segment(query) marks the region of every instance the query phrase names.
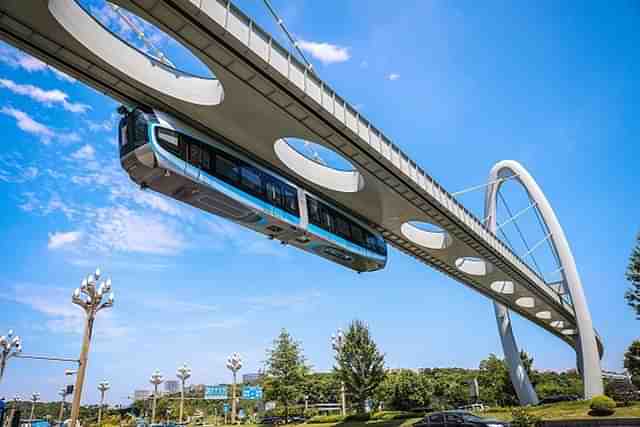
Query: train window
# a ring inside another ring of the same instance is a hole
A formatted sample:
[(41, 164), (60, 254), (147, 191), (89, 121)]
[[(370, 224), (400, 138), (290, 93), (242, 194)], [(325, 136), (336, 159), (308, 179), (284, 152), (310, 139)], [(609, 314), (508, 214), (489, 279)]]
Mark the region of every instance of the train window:
[(201, 163), (201, 149), (196, 145), (192, 143), (189, 146), (189, 162), (194, 165), (199, 167)]
[(138, 143), (147, 141), (147, 125), (146, 118), (144, 113), (139, 112), (135, 114), (134, 123), (134, 141)]
[(271, 203), (277, 206), (282, 206), (282, 194), (279, 183), (269, 180), (266, 183), (266, 191), (268, 199)]
[(237, 165), (232, 161), (220, 155), (215, 155), (215, 165), (216, 174), (222, 178), (235, 183), (238, 181), (239, 173)]
[(291, 213), (298, 214), (297, 191), (293, 188), (286, 185), (283, 190), (284, 204), (285, 209)]
[(364, 234), (362, 228), (357, 225), (352, 223), (351, 226), (351, 234), (353, 242), (360, 246), (364, 246), (365, 244)]
[(377, 251), (376, 238), (373, 234), (369, 233), (366, 233), (366, 244), (367, 248), (373, 251)]
[(376, 238), (377, 246), (377, 252), (381, 255), (386, 255), (386, 244), (383, 238), (378, 237)]
[(331, 211), (324, 206), (321, 205), (320, 213), (321, 223), (320, 225), (327, 230), (333, 232), (333, 227), (334, 223), (333, 218)]
[(254, 194), (258, 195), (262, 194), (262, 186), (260, 174), (256, 169), (247, 165), (241, 166), (241, 182), (244, 187)]
[(319, 225), (320, 223), (320, 218), (318, 208), (318, 204), (316, 200), (311, 198), (307, 197), (307, 208), (308, 212), (309, 220), (312, 224)]
[(201, 156), (201, 164), (203, 169), (208, 171), (211, 167), (210, 155), (209, 150), (205, 149), (202, 149)]
[(351, 240), (351, 235), (349, 223), (344, 218), (339, 215), (335, 215), (334, 217), (335, 221), (335, 226), (336, 234), (337, 234), (349, 240)]

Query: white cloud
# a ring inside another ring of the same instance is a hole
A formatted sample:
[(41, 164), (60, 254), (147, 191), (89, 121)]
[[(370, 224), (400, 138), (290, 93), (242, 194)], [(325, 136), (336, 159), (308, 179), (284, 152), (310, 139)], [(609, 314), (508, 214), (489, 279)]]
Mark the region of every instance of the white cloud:
[(389, 73), (391, 74), (387, 75), (387, 79), (391, 81), (395, 81), (399, 79), (400, 78), (400, 74), (396, 73)]
[(325, 65), (333, 63), (345, 62), (351, 58), (347, 47), (343, 47), (324, 42), (319, 43), (310, 41), (300, 40), (297, 45), (304, 51), (308, 52), (314, 58), (320, 61)]
[(0, 79), (0, 86), (5, 88), (16, 94), (26, 96), (46, 106), (51, 106), (55, 104), (59, 104), (67, 111), (75, 113), (84, 113), (91, 108), (89, 105), (78, 103), (73, 103), (68, 101), (68, 94), (58, 89), (46, 90), (36, 86), (28, 84), (20, 84), (8, 79)]
[(91, 145), (87, 144), (86, 144), (71, 154), (71, 157), (76, 160), (93, 160), (95, 157), (95, 150)]
[[(16, 285), (11, 288), (0, 291), (0, 299), (10, 301), (27, 306), (45, 316), (44, 328), (54, 333), (74, 334), (79, 335), (83, 333), (85, 318), (84, 312), (78, 307), (70, 303), (70, 290), (66, 288), (28, 284), (30, 285)], [(102, 338), (121, 338), (130, 332), (129, 328), (117, 324), (111, 313), (106, 312), (101, 317), (101, 325), (98, 332)]]
[(15, 119), (18, 127), (22, 130), (26, 132), (39, 137), (41, 142), (46, 145), (50, 143), (54, 138), (61, 142), (77, 142), (81, 140), (80, 135), (76, 132), (58, 132), (43, 124), (37, 121), (23, 111), (10, 107), (1, 107), (0, 113), (7, 115)]
[(49, 249), (58, 249), (62, 247), (73, 243), (78, 241), (81, 237), (82, 233), (78, 231), (72, 231), (70, 232), (59, 232), (49, 233), (49, 237), (48, 246)]
[(40, 171), (37, 167), (29, 165), (25, 165), (21, 155), (18, 153), (12, 153), (10, 154), (0, 155), (0, 181), (11, 183), (23, 183), (31, 181), (40, 176)]
[(38, 59), (24, 53), (0, 41), (0, 62), (4, 63), (13, 68), (20, 68), (30, 73), (34, 72), (49, 71), (53, 72), (57, 79), (73, 83), (77, 80), (64, 73), (46, 64)]
[(45, 125), (32, 119), (28, 114), (24, 112), (11, 107), (1, 107), (0, 112), (12, 117), (16, 120), (18, 128), (26, 132), (38, 136), (43, 143), (46, 144), (50, 143), (52, 138), (56, 135), (54, 131)]
[(144, 253), (160, 255), (169, 255), (178, 253), (186, 248), (186, 241), (182, 233), (177, 230), (178, 226), (169, 223), (156, 215), (144, 214), (139, 213), (122, 206), (103, 208), (97, 209), (92, 222), (94, 229), (89, 235), (89, 246), (96, 250), (103, 251), (117, 250), (124, 252)]

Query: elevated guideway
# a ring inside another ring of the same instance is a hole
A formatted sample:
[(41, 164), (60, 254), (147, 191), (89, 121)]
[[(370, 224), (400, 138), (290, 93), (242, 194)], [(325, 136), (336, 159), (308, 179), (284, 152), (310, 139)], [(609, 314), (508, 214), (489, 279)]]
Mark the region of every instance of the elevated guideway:
[[(232, 4), (218, 0), (116, 0), (112, 2), (153, 23), (178, 40), (211, 69), (216, 79), (204, 79), (181, 72), (139, 52), (113, 35), (90, 16), (73, 0), (31, 0), (0, 2), (0, 37), (10, 43), (121, 102), (132, 105), (138, 104), (166, 111), (200, 129), (221, 135), (252, 157), (340, 205), (376, 228), (391, 245), (507, 307), (558, 337), (574, 348), (579, 347), (579, 328), (572, 303), (563, 297), (561, 288), (547, 283), (481, 222), (352, 106)], [(342, 172), (314, 163), (299, 155), (280, 140), (288, 137), (299, 138), (321, 144), (341, 154), (355, 166), (355, 172)], [(429, 232), (409, 225), (413, 220), (437, 225), (443, 232)], [(596, 336), (599, 353), (603, 351), (602, 341)]]

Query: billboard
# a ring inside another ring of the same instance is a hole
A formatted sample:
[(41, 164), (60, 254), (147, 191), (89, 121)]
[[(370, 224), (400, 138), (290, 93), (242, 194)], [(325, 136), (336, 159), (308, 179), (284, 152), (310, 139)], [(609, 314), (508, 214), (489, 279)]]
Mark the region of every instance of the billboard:
[(208, 400), (224, 400), (228, 399), (228, 386), (224, 385), (218, 385), (216, 386), (205, 386), (204, 394), (204, 398)]

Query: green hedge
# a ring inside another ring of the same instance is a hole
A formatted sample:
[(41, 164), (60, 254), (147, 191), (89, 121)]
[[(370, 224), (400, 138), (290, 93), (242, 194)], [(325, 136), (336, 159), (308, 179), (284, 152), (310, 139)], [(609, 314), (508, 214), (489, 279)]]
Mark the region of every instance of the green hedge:
[(347, 422), (364, 422), (369, 421), (371, 417), (370, 413), (358, 413), (356, 414), (352, 414), (345, 417), (344, 421)]
[(413, 412), (399, 411), (380, 411), (371, 415), (370, 420), (384, 420), (386, 421), (391, 420), (400, 420), (420, 417), (423, 414)]
[(346, 418), (341, 415), (326, 415), (322, 416), (318, 415), (311, 418), (308, 422), (308, 423), (313, 424), (334, 423), (343, 422)]
[(591, 399), (590, 407), (592, 415), (600, 416), (604, 416), (611, 415), (615, 412), (616, 404), (614, 400), (606, 396), (602, 395), (601, 396), (597, 396)]

